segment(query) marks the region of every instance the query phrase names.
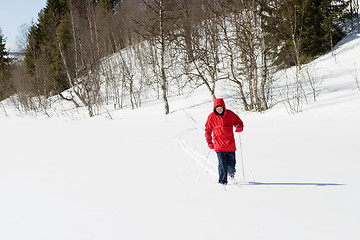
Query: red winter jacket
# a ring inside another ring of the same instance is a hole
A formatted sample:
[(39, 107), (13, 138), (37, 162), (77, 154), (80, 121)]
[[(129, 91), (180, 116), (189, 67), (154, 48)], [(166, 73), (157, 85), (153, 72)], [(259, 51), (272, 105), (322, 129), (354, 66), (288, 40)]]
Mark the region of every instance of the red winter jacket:
[[(226, 109), (225, 104), (223, 99), (219, 98), (214, 100), (214, 111), (209, 115), (207, 121), (205, 125), (205, 137), (208, 144), (213, 143), (215, 152), (232, 152), (236, 151), (235, 141), (234, 136), (233, 129), (234, 125), (236, 127), (239, 123), (239, 128), (237, 128), (237, 132), (241, 132), (244, 126), (242, 120), (235, 113), (230, 110)], [(224, 113), (222, 116), (216, 113), (215, 110), (216, 106), (222, 106), (224, 109)]]

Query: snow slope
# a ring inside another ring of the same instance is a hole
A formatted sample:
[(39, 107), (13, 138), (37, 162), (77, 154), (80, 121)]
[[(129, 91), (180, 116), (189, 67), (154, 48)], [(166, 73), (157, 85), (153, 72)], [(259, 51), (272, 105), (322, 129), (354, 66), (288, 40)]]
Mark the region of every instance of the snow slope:
[[(92, 119), (72, 120), (65, 117), (40, 118), (26, 117), (17, 117), (8, 110), (9, 118), (1, 117), (0, 201), (0, 240), (65, 240), (160, 239), (232, 239), (261, 240), (265, 239), (288, 240), (336, 240), (340, 239), (355, 240), (360, 239), (360, 164), (359, 160), (360, 112), (360, 93), (354, 77), (356, 73), (360, 80), (360, 70), (356, 72), (354, 66), (360, 66), (360, 35), (349, 35), (334, 51), (336, 58), (331, 53), (323, 56), (312, 63), (323, 78), (317, 102), (304, 106), (302, 112), (292, 115), (288, 114), (283, 104), (279, 103), (264, 114), (243, 112), (237, 99), (229, 92), (219, 87), (217, 95), (224, 97), (228, 107), (239, 114), (245, 124), (245, 129), (241, 136), (245, 177), (249, 184), (240, 186), (229, 185), (226, 192), (217, 183), (217, 162), (215, 152), (210, 152), (204, 139), (204, 123), (212, 108), (212, 101), (205, 89), (199, 89), (190, 95), (170, 98), (171, 115), (163, 116), (163, 102), (155, 101), (135, 110), (124, 109), (110, 112), (114, 120), (109, 120), (106, 114)], [(243, 180), (240, 151), (237, 151), (237, 177), (239, 181)], [(238, 146), (240, 138), (236, 135)]]

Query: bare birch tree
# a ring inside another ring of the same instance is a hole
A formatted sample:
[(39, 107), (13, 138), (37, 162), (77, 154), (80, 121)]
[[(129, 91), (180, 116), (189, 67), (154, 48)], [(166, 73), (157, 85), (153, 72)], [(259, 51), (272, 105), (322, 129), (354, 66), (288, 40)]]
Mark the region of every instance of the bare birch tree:
[(155, 76), (158, 76), (161, 89), (161, 93), (164, 105), (165, 114), (167, 114), (171, 111), (169, 110), (168, 93), (168, 77), (166, 73), (168, 69), (166, 56), (169, 47), (171, 30), (173, 30), (173, 23), (171, 13), (172, 2), (167, 2), (163, 0), (156, 0), (148, 1), (142, 0), (143, 5), (146, 9), (147, 17), (144, 22), (137, 21), (138, 25), (142, 29), (138, 32), (143, 35), (145, 39), (149, 40), (153, 48), (152, 55), (153, 64), (152, 64)]
[(268, 36), (264, 29), (267, 23), (262, 8), (266, 1), (247, 1), (239, 0), (234, 1), (230, 4), (223, 5), (223, 11), (222, 20), (220, 25), (222, 30), (224, 53), (224, 59), (229, 66), (228, 71), (228, 76), (229, 80), (235, 83), (238, 87), (239, 94), (245, 110), (249, 110), (264, 111), (268, 109), (268, 103), (272, 80), (272, 73), (271, 69), (272, 61), (270, 57), (271, 47)]

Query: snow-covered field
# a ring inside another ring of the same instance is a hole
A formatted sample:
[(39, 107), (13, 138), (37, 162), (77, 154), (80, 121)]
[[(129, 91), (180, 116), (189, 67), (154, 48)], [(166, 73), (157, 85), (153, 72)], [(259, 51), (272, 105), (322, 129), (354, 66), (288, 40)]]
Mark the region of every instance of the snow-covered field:
[[(347, 37), (334, 51), (335, 57), (330, 53), (319, 58), (313, 64), (323, 79), (318, 91), (317, 102), (303, 106), (303, 112), (288, 115), (284, 104), (279, 103), (264, 114), (243, 112), (239, 103), (231, 94), (219, 88), (218, 97), (224, 97), (228, 108), (238, 113), (246, 125), (241, 137), (243, 156), (237, 151), (237, 181), (243, 181), (241, 165), (243, 161), (247, 185), (229, 185), (226, 192), (217, 183), (217, 160), (214, 152), (209, 152), (204, 137), (204, 126), (207, 116), (212, 110), (212, 101), (208, 92), (200, 88), (190, 95), (170, 98), (171, 114), (164, 116), (162, 101), (152, 102), (139, 109), (133, 110), (124, 109), (110, 112), (113, 120), (108, 119), (107, 114), (90, 119), (72, 120), (68, 117), (37, 118), (31, 117), (19, 117), (8, 108), (6, 114), (0, 109), (0, 156), (0, 240), (98, 240), (133, 239), (192, 239), (196, 240), (227, 239), (261, 240), (265, 239), (284, 240), (360, 240), (360, 91), (357, 86), (355, 75), (360, 79), (360, 58), (360, 35), (352, 35)], [(239, 150), (240, 137), (235, 135)]]

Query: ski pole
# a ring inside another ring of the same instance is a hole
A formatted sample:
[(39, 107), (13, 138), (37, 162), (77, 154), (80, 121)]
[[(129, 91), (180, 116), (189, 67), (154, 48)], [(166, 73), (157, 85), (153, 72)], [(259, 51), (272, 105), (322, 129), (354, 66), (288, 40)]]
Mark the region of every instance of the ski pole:
[(247, 183), (246, 181), (245, 174), (244, 165), (243, 154), (242, 147), (241, 136), (239, 132), (239, 138), (240, 150), (240, 154), (242, 166), (243, 180), (245, 185)]
[(203, 174), (203, 172), (207, 171), (206, 170), (206, 166), (209, 156), (211, 152), (211, 149), (209, 149), (209, 151), (206, 157), (205, 161), (203, 165), (203, 171), (202, 171), (200, 176), (199, 179), (200, 179)]

